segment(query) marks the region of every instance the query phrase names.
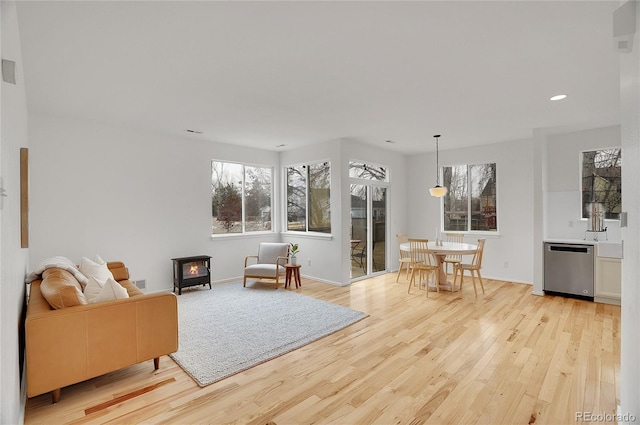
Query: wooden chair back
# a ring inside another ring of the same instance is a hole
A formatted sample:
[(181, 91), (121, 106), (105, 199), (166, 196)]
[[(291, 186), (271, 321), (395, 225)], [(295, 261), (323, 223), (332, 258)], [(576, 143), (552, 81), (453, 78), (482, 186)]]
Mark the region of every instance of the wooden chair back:
[(409, 238), (410, 250), (410, 257), (414, 268), (427, 267), (435, 267), (436, 263), (434, 258), (428, 247), (428, 239), (419, 239)]
[(404, 251), (400, 249), (400, 247), (403, 243), (407, 243), (408, 241), (408, 237), (406, 233), (400, 233), (396, 235), (397, 239), (398, 246), (399, 252), (399, 258), (402, 259), (406, 259), (410, 258), (410, 254), (408, 251)]
[(471, 263), (474, 268), (474, 269), (479, 270), (481, 269), (482, 260), (484, 247), (486, 239), (485, 238), (482, 238), (478, 239), (478, 246)]

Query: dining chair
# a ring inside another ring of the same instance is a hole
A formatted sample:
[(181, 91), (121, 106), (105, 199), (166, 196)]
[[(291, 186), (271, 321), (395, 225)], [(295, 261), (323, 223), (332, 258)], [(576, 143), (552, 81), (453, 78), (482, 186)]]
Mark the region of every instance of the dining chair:
[(411, 265), (411, 270), (412, 270), (408, 288), (408, 293), (410, 293), (411, 288), (415, 283), (415, 275), (417, 270), (419, 282), (422, 282), (423, 276), (426, 273), (427, 282), (425, 286), (426, 295), (428, 298), (429, 290), (428, 278), (430, 274), (433, 274), (433, 279), (436, 284), (436, 291), (439, 292), (437, 281), (437, 275), (439, 267), (435, 258), (428, 248), (428, 240), (424, 239), (417, 239), (409, 238)]
[(396, 278), (397, 283), (404, 267), (406, 271), (406, 278), (409, 279), (409, 274), (411, 267), (411, 259), (410, 252), (401, 250), (400, 247), (403, 243), (408, 243), (408, 238), (406, 233), (401, 233), (396, 235), (398, 244), (399, 256), (399, 267)]
[(477, 291), (474, 273), (474, 271), (478, 278), (484, 295), (485, 292), (480, 271), (482, 263), (483, 251), (484, 250), (485, 238), (478, 239), (478, 244), (471, 263), (460, 263), (454, 264), (454, 275), (453, 288), (455, 288), (458, 273), (460, 276), (460, 291), (462, 291), (462, 286), (464, 278), (464, 271), (468, 270), (471, 276), (474, 288), (475, 295), (477, 299)]
[(367, 259), (367, 253), (366, 244), (359, 240), (354, 242), (352, 239), (351, 248), (351, 261), (361, 268), (366, 275)]
[[(456, 271), (455, 270), (455, 265), (462, 262), (462, 255), (458, 254), (450, 254), (444, 257), (444, 271), (446, 276), (448, 273), (448, 265), (451, 264), (452, 266), (452, 272)], [(461, 233), (445, 233), (446, 241), (454, 243), (462, 243), (464, 235)]]

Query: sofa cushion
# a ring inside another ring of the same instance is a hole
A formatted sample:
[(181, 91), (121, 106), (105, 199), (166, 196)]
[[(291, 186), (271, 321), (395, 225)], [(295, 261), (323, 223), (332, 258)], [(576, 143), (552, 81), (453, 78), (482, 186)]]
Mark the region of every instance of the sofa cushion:
[(81, 273), (88, 278), (92, 276), (96, 278), (100, 282), (104, 282), (109, 278), (113, 279), (115, 277), (113, 275), (107, 266), (107, 264), (103, 262), (100, 263), (90, 259), (83, 257), (81, 261), (80, 268)]
[(73, 275), (65, 270), (59, 269), (48, 269), (40, 286), (41, 293), (53, 309), (60, 309), (77, 305), (82, 305), (87, 304), (86, 298), (82, 292), (80, 284)]
[(25, 282), (30, 283), (41, 278), (44, 272), (45, 271), (52, 268), (58, 268), (66, 270), (73, 274), (83, 287), (88, 283), (88, 279), (80, 272), (77, 266), (66, 257), (57, 256), (55, 257), (49, 258), (40, 263), (36, 268), (25, 276)]
[(95, 278), (96, 277), (91, 276), (88, 283), (85, 287), (84, 292), (85, 297), (90, 304), (94, 298), (99, 295), (106, 281), (101, 282)]
[(258, 257), (258, 263), (266, 263), (275, 264), (278, 257), (288, 257), (289, 245), (288, 243), (267, 243), (263, 242), (259, 244)]
[(96, 296), (89, 300), (90, 303), (97, 303), (116, 300), (119, 299), (129, 298), (129, 296), (126, 289), (117, 282), (111, 278), (107, 278), (105, 282)]
[(138, 296), (140, 295), (144, 295), (144, 292), (137, 287), (134, 283), (127, 279), (123, 280), (118, 281), (118, 282), (122, 287), (126, 289), (129, 296), (130, 297)]
[(129, 279), (129, 273), (128, 269), (123, 262), (117, 261), (111, 261), (106, 263), (113, 276), (114, 280), (118, 281)]

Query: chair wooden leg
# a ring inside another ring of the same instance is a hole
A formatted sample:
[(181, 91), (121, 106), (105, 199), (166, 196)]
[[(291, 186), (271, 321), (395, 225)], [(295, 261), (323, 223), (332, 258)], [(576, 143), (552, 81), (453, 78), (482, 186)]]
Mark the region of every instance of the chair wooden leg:
[(454, 267), (454, 278), (453, 285), (455, 288), (455, 283), (456, 285), (458, 275), (460, 275), (459, 291), (462, 292), (463, 278), (464, 280), (463, 270), (459, 267)]
[(480, 270), (476, 270), (476, 272), (478, 275), (478, 279), (479, 279), (482, 290), (482, 292), (484, 295), (485, 291), (482, 280), (480, 273)]
[(477, 299), (477, 290), (476, 286), (475, 277), (473, 271), (474, 270), (469, 270), (471, 276), (474, 289), (474, 292)]
[(438, 275), (439, 271), (437, 270), (432, 270), (431, 272), (433, 276), (434, 284), (435, 282), (436, 292), (439, 293), (439, 288)]
[(246, 277), (244, 277), (243, 282), (243, 287), (246, 287)]
[(410, 276), (409, 282), (408, 289), (407, 293), (410, 294), (410, 291), (413, 284), (415, 278), (414, 273), (415, 275), (415, 269), (412, 269), (411, 278)]
[(153, 359), (154, 363), (154, 369), (157, 370), (159, 369), (159, 365), (160, 359), (161, 358), (157, 357)]
[(400, 263), (396, 278), (396, 284), (399, 280), (399, 277), (402, 271), (404, 263), (405, 264), (407, 263), (401, 262)]
[(430, 287), (429, 286), (429, 278), (431, 273), (428, 271), (426, 271), (426, 279), (425, 286), (426, 298), (429, 298)]
[[(454, 264), (452, 272), (453, 274), (452, 291), (452, 292), (455, 291), (455, 288), (457, 280), (457, 269)], [(461, 288), (460, 289), (461, 291)]]

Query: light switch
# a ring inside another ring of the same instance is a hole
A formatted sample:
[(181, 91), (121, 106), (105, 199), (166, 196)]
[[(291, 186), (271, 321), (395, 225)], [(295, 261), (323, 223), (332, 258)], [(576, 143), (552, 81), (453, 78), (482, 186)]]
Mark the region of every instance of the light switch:
[(621, 212), (620, 217), (620, 227), (627, 227), (627, 212)]

